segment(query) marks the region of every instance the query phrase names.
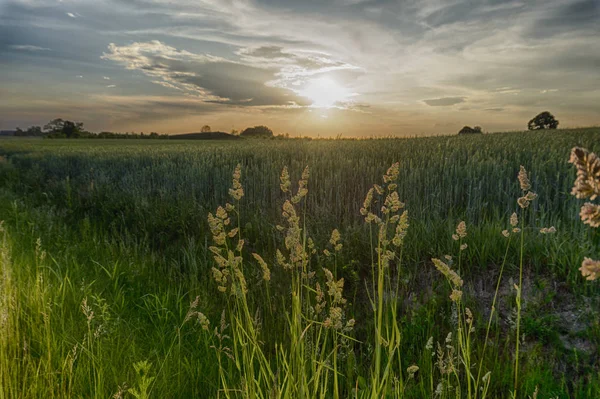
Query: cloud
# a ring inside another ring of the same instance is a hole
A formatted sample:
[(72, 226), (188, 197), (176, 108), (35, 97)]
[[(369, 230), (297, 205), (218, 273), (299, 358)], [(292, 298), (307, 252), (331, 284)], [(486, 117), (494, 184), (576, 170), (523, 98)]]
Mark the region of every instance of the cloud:
[(138, 42), (122, 46), (111, 43), (101, 58), (115, 62), (130, 70), (137, 70), (152, 78), (153, 83), (194, 96), (208, 102), (240, 106), (298, 106), (309, 105), (308, 100), (299, 95), (303, 87), (309, 83), (314, 76), (348, 70), (357, 70), (354, 66), (331, 59), (326, 53), (310, 51), (285, 51), (282, 47), (272, 46), (239, 49), (237, 53), (240, 57), (239, 61), (232, 60), (204, 53), (195, 53), (175, 48), (157, 40), (146, 42)]
[(461, 103), (465, 102), (465, 98), (463, 97), (445, 97), (443, 98), (431, 99), (427, 100), (423, 100), (423, 102), (430, 106), (450, 106)]
[(72, 18), (76, 18), (78, 17), (74, 14), (70, 12), (67, 12), (66, 15)]
[[(17, 74), (35, 73), (37, 79), (47, 67), (58, 72), (36, 86), (51, 94), (62, 71), (66, 80), (83, 73), (91, 85), (77, 85), (82, 95), (109, 73), (113, 81), (131, 80), (131, 84), (118, 86), (124, 95), (168, 96), (214, 106), (210, 112), (246, 112), (274, 119), (276, 115), (305, 115), (289, 111), (311, 103), (300, 94), (307, 85), (325, 76), (355, 95), (346, 108), (364, 118), (375, 115), (382, 129), (413, 129), (405, 133), (432, 131), (436, 118), (452, 119), (456, 124), (485, 112), (487, 129), (521, 127), (523, 119), (541, 109), (549, 109), (567, 123), (570, 114), (577, 124), (600, 123), (596, 107), (600, 99), (600, 23), (598, 0), (548, 0), (540, 4), (523, 0), (504, 1), (434, 0), (416, 1), (360, 0), (305, 1), (285, 0), (106, 0), (95, 2), (43, 0), (7, 0), (0, 14), (0, 58), (10, 57), (14, 73), (0, 77), (0, 85), (4, 86)], [(50, 52), (12, 48), (29, 42), (54, 49)], [(308, 122), (282, 119), (282, 124), (307, 126)], [(96, 58), (104, 53), (105, 62), (99, 64)], [(33, 62), (36, 55), (49, 62)], [(72, 15), (66, 24), (64, 16), (68, 10)], [(485, 111), (502, 108), (502, 112)]]
[(34, 52), (39, 51), (51, 51), (51, 49), (49, 48), (36, 46), (34, 45), (10, 45), (9, 47), (12, 49), (22, 51), (30, 51)]
[(106, 80), (110, 80), (110, 77), (104, 76), (103, 75), (103, 79)]
[(105, 86), (108, 88), (113, 88), (118, 87), (116, 85), (112, 84), (110, 85)]

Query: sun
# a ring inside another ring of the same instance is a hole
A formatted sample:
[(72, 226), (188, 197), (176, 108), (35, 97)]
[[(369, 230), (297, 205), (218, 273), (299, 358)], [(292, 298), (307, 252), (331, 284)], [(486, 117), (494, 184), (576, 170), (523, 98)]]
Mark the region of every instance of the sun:
[(330, 108), (350, 97), (352, 94), (349, 90), (341, 86), (336, 82), (329, 78), (323, 77), (309, 81), (306, 87), (298, 92), (301, 96), (306, 97), (312, 101), (312, 106), (318, 108)]

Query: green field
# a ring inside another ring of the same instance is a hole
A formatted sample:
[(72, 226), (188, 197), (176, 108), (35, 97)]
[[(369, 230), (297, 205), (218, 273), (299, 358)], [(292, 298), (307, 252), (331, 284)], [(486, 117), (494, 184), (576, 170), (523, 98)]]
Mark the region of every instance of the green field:
[[(44, 140), (6, 139), (0, 141), (0, 219), (2, 223), (0, 271), (0, 398), (205, 398), (379, 398), (388, 397), (491, 398), (530, 397), (539, 388), (538, 398), (600, 398), (600, 289), (597, 282), (585, 280), (578, 269), (584, 257), (600, 258), (600, 232), (583, 224), (578, 215), (583, 201), (570, 195), (576, 171), (567, 161), (574, 145), (600, 152), (600, 128), (448, 137), (366, 140), (237, 140), (233, 141), (105, 140)], [(523, 193), (516, 177), (523, 164), (537, 197), (526, 210), (516, 204)], [(369, 210), (382, 222), (365, 223), (364, 200), (374, 183), (383, 187), (379, 201), (376, 190)], [(431, 258), (439, 258), (459, 274), (465, 285), (457, 285), (437, 270)], [(231, 197), (232, 175), (239, 163), (244, 194), (239, 200)], [(520, 233), (502, 236), (514, 211), (518, 213)], [(281, 173), (287, 166), (292, 187), (283, 193)], [(467, 236), (451, 239), (460, 221), (465, 221)], [(294, 199), (300, 179), (309, 192)], [(449, 299), (453, 289), (463, 292), (459, 301)], [(382, 177), (396, 161), (399, 172), (389, 171), (386, 183)], [(539, 229), (554, 226), (556, 234), (541, 234)]]

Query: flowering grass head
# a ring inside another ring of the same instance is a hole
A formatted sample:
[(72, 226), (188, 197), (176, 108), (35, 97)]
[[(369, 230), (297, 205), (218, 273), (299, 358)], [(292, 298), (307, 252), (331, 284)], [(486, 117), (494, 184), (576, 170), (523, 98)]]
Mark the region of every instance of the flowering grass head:
[(585, 257), (581, 267), (579, 269), (584, 277), (588, 280), (595, 280), (600, 278), (600, 261), (594, 260), (590, 258)]
[(577, 176), (571, 194), (580, 199), (584, 199), (588, 198), (592, 200), (596, 199), (600, 194), (600, 158), (594, 153), (590, 152), (586, 149), (578, 147), (572, 149), (569, 161), (571, 163), (577, 168)]

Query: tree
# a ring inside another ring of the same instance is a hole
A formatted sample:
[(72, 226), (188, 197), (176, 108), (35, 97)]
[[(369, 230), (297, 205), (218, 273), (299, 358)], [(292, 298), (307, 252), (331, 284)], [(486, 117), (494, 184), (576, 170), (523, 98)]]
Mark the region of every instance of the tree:
[(481, 127), (477, 126), (474, 128), (469, 127), (471, 126), (464, 126), (458, 133), (459, 135), (474, 134), (482, 134)]
[(64, 124), (64, 120), (60, 119), (62, 118), (58, 118), (51, 121), (47, 124), (44, 126), (44, 130), (50, 133), (61, 133), (63, 129)]
[(62, 132), (63, 133), (65, 134), (67, 138), (72, 138), (79, 137), (80, 130), (79, 128), (79, 124), (77, 124), (71, 121), (64, 121)]
[(201, 128), (201, 132), (204, 133), (208, 133), (212, 131), (211, 127), (209, 125), (205, 125)]
[(556, 129), (559, 123), (552, 114), (547, 111), (544, 111), (536, 116), (528, 122), (528, 130), (552, 129)]
[(260, 125), (262, 126), (257, 126), (246, 128), (240, 135), (241, 137), (254, 138), (270, 138), (274, 135), (272, 130), (265, 126)]
[(28, 128), (25, 134), (28, 136), (42, 136), (42, 130), (40, 126), (32, 126)]
[(90, 133), (85, 132), (83, 123), (79, 122), (74, 122), (58, 118), (51, 121), (43, 127), (47, 134), (48, 133), (52, 135), (63, 135), (68, 138), (78, 138), (83, 134), (85, 135)]

